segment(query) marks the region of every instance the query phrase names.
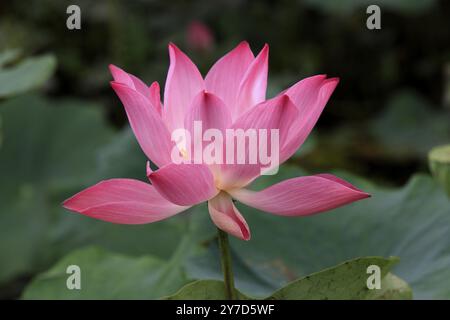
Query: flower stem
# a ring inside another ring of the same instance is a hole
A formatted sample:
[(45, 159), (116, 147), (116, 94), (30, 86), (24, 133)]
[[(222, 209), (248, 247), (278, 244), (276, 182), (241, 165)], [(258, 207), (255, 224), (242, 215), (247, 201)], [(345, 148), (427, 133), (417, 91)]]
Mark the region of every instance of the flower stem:
[(222, 270), (224, 277), (225, 288), (226, 292), (226, 296), (228, 300), (237, 300), (234, 284), (234, 279), (232, 271), (232, 266), (230, 250), (228, 238), (228, 234), (222, 230), (218, 229), (218, 237), (219, 245), (221, 256), (221, 260)]

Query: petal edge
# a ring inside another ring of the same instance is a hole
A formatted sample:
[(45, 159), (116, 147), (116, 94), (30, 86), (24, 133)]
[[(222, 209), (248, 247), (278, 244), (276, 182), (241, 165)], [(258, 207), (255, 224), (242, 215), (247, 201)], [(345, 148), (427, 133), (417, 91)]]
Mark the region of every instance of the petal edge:
[(303, 216), (310, 215), (326, 211), (369, 197), (370, 195), (358, 189), (349, 183), (332, 175), (317, 175), (293, 178), (278, 183), (260, 191), (254, 191), (246, 189), (237, 189), (228, 191), (235, 199), (251, 207), (277, 215), (286, 216)]
[(62, 206), (67, 209), (90, 217), (109, 222), (123, 224), (144, 224), (159, 221), (170, 217), (187, 209), (189, 207), (178, 206), (161, 197), (157, 191), (150, 185), (139, 180), (127, 179), (112, 179), (102, 181), (88, 188), (81, 191), (63, 202)]
[(251, 237), (250, 231), (246, 221), (241, 214), (234, 205), (231, 198), (228, 194), (222, 192), (212, 199), (208, 201), (208, 207), (211, 218), (216, 226), (220, 229), (240, 239), (248, 241)]

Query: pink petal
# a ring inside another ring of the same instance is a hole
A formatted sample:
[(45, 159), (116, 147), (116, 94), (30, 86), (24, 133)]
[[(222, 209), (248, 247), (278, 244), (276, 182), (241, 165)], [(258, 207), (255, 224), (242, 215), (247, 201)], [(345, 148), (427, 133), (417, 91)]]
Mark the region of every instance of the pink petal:
[(152, 170), (150, 165), (150, 161), (147, 161), (146, 166), (146, 172), (147, 178), (152, 172), (153, 174), (153, 170)]
[(251, 237), (249, 228), (245, 220), (237, 209), (234, 205), (231, 198), (228, 194), (222, 192), (212, 199), (208, 201), (208, 207), (211, 218), (216, 226), (220, 229), (240, 239), (245, 240), (250, 240)]
[(213, 175), (206, 165), (196, 164), (179, 164), (171, 163), (161, 168), (154, 172), (150, 172), (148, 176), (152, 184), (164, 198), (176, 204), (184, 206), (189, 205), (193, 205), (208, 200), (216, 195), (218, 191), (215, 187)]
[(317, 175), (293, 178), (286, 180), (260, 191), (253, 191), (246, 189), (239, 189), (228, 191), (231, 196), (245, 204), (260, 210), (283, 216), (301, 216), (310, 215), (329, 210), (359, 200), (369, 197), (370, 195), (358, 189), (347, 182), (332, 175), (327, 174), (325, 175)]
[[(326, 174), (318, 174), (314, 175), (317, 177), (321, 177), (341, 184), (356, 191), (361, 192), (361, 190), (357, 188), (350, 183), (338, 177), (331, 174)], [(366, 195), (370, 196), (369, 194)]]
[(97, 219), (120, 224), (140, 224), (149, 223), (165, 219), (187, 209), (188, 207), (177, 206), (159, 195), (155, 188), (148, 184), (137, 180), (129, 179), (112, 179), (103, 181), (80, 192), (65, 201), (63, 205), (66, 209), (80, 213)]
[(130, 78), (132, 79), (135, 89), (145, 97), (148, 99), (150, 99), (150, 92), (148, 86), (141, 80), (135, 76), (130, 74)]
[(124, 105), (131, 126), (136, 137), (142, 149), (149, 159), (153, 161), (159, 167), (171, 162), (171, 153), (173, 145), (169, 132), (158, 114), (148, 99), (138, 92), (122, 84), (115, 82), (110, 83)]
[(196, 66), (193, 63), (186, 55), (173, 44), (169, 44), (170, 65), (165, 86), (163, 117), (170, 131), (180, 128), (183, 128), (184, 118), (186, 111), (191, 104), (194, 97), (202, 90), (204, 90), (204, 82), (202, 77)]
[(248, 42), (242, 42), (235, 48), (216, 62), (205, 77), (205, 81), (206, 89), (221, 98), (229, 109), (230, 108), (233, 113), (237, 107), (237, 97), (240, 84), (244, 76), (250, 65), (254, 61), (254, 56), (250, 48)]
[(217, 129), (223, 131), (231, 126), (231, 115), (229, 110), (221, 99), (209, 92), (202, 91), (195, 97), (189, 110), (186, 114), (184, 122), (184, 128), (187, 130), (193, 135), (193, 131), (194, 121), (201, 121), (203, 132), (209, 129)]
[[(259, 104), (244, 114), (232, 125), (232, 129), (242, 129), (245, 131), (249, 129), (266, 129), (268, 134), (267, 141), (268, 145), (267, 150), (271, 151), (270, 137), (271, 129), (279, 129), (279, 151), (282, 152), (281, 147), (289, 135), (290, 130), (298, 119), (299, 113), (297, 108), (287, 95), (281, 95)], [(243, 187), (249, 183), (255, 178), (259, 176), (262, 168), (268, 166), (259, 162), (259, 155), (260, 151), (258, 148), (258, 164), (249, 164), (249, 156), (251, 152), (248, 147), (248, 143), (246, 143), (246, 164), (238, 164), (236, 157), (238, 151), (236, 148), (238, 143), (235, 143), (235, 153), (234, 164), (226, 164), (222, 165), (222, 177), (219, 185), (224, 189)]]
[(287, 94), (297, 106), (300, 112), (300, 122), (296, 125), (294, 130), (290, 133), (290, 137), (283, 147), (283, 158), (281, 162), (282, 163), (294, 154), (306, 139), (315, 125), (326, 104), (338, 83), (339, 79), (335, 78), (325, 79), (325, 75), (318, 75), (320, 76), (311, 77), (303, 80), (287, 90), (285, 94)]
[(120, 68), (114, 65), (110, 64), (109, 67), (111, 73), (114, 79), (114, 81), (125, 85), (139, 92), (147, 98), (150, 98), (150, 93), (146, 84), (141, 80), (137, 77), (133, 75), (126, 72)]
[(268, 60), (269, 46), (266, 44), (261, 51), (248, 68), (239, 86), (237, 109), (232, 111), (233, 120), (257, 104), (265, 100), (266, 94), (268, 71)]
[[(231, 127), (231, 115), (229, 110), (225, 105), (222, 100), (213, 94), (205, 91), (202, 91), (195, 97), (189, 110), (186, 114), (184, 123), (185, 129), (191, 134), (191, 146), (188, 146), (188, 153), (194, 160), (194, 145), (199, 144), (201, 148), (202, 154), (206, 146), (212, 142), (208, 141), (195, 141), (196, 136), (194, 132), (194, 122), (201, 122), (202, 136), (208, 129), (215, 129), (220, 130), (221, 134), (225, 137), (225, 129)], [(224, 154), (224, 150), (222, 150), (222, 154)], [(199, 160), (205, 160), (204, 158)]]
[(162, 113), (162, 105), (160, 95), (160, 87), (158, 82), (156, 81), (154, 81), (151, 85), (148, 90), (149, 92), (149, 99), (152, 105), (154, 106), (160, 116)]
[(139, 92), (145, 97), (150, 100), (151, 104), (157, 111), (159, 115), (161, 115), (161, 111), (160, 90), (159, 85), (156, 81), (151, 84), (150, 88), (141, 80), (135, 76), (126, 72), (118, 67), (111, 64), (108, 66), (115, 81), (114, 82), (120, 83), (130, 88)]
[(300, 109), (304, 109), (312, 105), (316, 101), (317, 97), (319, 91), (321, 86), (326, 79), (326, 75), (321, 74), (309, 77), (301, 80), (296, 83), (283, 92), (288, 95), (291, 99)]
[(113, 77), (115, 82), (123, 84), (133, 89), (135, 89), (133, 81), (128, 73), (123, 70), (120, 68), (110, 63), (109, 68), (111, 73)]

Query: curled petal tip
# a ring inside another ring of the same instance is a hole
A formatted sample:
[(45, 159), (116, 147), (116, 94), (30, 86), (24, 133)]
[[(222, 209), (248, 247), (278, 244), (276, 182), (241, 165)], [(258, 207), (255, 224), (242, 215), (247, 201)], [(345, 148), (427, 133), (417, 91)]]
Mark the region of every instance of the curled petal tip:
[(202, 98), (204, 99), (205, 103), (208, 103), (212, 98), (213, 100), (214, 95), (211, 93), (205, 90), (203, 91), (202, 92)]
[(280, 97), (281, 102), (284, 104), (290, 102), (292, 102), (289, 96), (285, 93), (283, 93)]
[(233, 203), (231, 198), (227, 193), (221, 193), (215, 197), (208, 202), (208, 208), (211, 218), (216, 226), (220, 229), (238, 238), (246, 241), (250, 240), (251, 236), (250, 230), (247, 223), (244, 218), (238, 210)]
[(329, 78), (325, 80), (325, 83), (335, 83), (336, 86), (340, 81), (340, 78), (338, 77), (331, 77), (333, 78)]
[(134, 88), (134, 84), (132, 78), (133, 77), (122, 69), (110, 63), (109, 68), (109, 69), (114, 81), (124, 84), (130, 87)]
[(213, 96), (213, 94), (209, 92), (205, 89), (203, 89), (199, 91), (198, 94), (196, 94), (193, 100), (194, 101), (199, 102), (203, 102), (212, 96)]
[(261, 62), (264, 61), (268, 60), (269, 48), (269, 46), (266, 42), (263, 47), (258, 54), (256, 58), (257, 59), (259, 58)]
[(155, 81), (151, 83), (150, 87), (155, 88), (157, 88), (159, 90), (160, 87), (158, 81)]
[[(80, 193), (78, 193), (64, 200), (61, 204), (62, 207), (70, 211), (78, 212), (80, 211), (74, 203), (75, 202), (77, 197)], [(100, 184), (101, 184), (101, 182), (97, 183)]]
[(119, 67), (113, 64), (109, 64), (108, 66), (108, 70), (109, 69), (111, 73), (118, 72), (123, 72), (123, 70)]
[(178, 46), (173, 43), (174, 42), (169, 42), (168, 48), (170, 53), (171, 52), (181, 51), (178, 47)]
[(318, 174), (315, 176), (320, 177), (326, 179), (339, 184), (343, 187), (348, 189), (357, 195), (358, 199), (356, 200), (360, 200), (371, 197), (371, 194), (368, 193), (356, 187), (352, 184), (340, 178), (330, 174)]
[(68, 204), (71, 198), (67, 198), (69, 199), (64, 200), (61, 204), (62, 207), (68, 210), (71, 210)]
[(216, 100), (220, 100), (222, 102), (215, 94), (209, 91), (205, 90), (203, 90), (202, 93), (203, 98), (207, 103)]
[(269, 46), (266, 42), (258, 55), (260, 55), (264, 56), (264, 57), (266, 60), (269, 53)]
[(355, 189), (355, 191), (357, 195), (358, 199), (356, 200), (362, 200), (367, 198), (371, 198), (372, 196), (372, 195), (368, 193), (358, 189)]
[(248, 42), (249, 41), (244, 40), (240, 42), (237, 47), (241, 48), (242, 47), (250, 48), (250, 46)]
[(111, 83), (110, 84), (114, 91), (115, 90), (116, 92), (117, 94), (117, 90), (119, 90), (123, 88), (127, 88), (129, 87), (125, 84), (114, 80), (109, 82)]
[(171, 60), (176, 58), (173, 56), (176, 54), (176, 50), (178, 49), (176, 45), (171, 42), (170, 42), (168, 46), (169, 56)]
[(150, 161), (147, 161), (146, 166), (146, 173), (147, 177), (151, 177), (150, 176), (153, 172), (153, 171), (150, 166)]

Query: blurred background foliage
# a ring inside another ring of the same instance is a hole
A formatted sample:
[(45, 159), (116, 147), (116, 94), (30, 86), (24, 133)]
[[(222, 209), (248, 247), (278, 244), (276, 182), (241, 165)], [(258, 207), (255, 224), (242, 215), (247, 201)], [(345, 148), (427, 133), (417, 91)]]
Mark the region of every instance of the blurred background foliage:
[[(188, 52), (204, 74), (215, 60), (242, 40), (248, 40), (256, 52), (266, 42), (271, 45), (270, 62), (269, 93), (273, 95), (301, 78), (315, 74), (322, 73), (340, 77), (341, 82), (330, 103), (320, 120), (315, 134), (320, 136), (315, 152), (301, 164), (314, 171), (340, 167), (393, 184), (403, 184), (413, 171), (426, 170), (424, 154), (430, 147), (449, 139), (450, 129), (445, 125), (449, 115), (450, 101), (445, 101), (445, 93), (450, 77), (445, 71), (450, 59), (450, 23), (448, 18), (449, 2), (436, 0), (392, 1), (347, 0), (343, 1), (314, 0), (300, 1), (251, 1), (239, 0), (199, 1), (113, 0), (93, 1), (77, 0), (82, 12), (82, 30), (69, 31), (65, 26), (66, 10), (71, 1), (40, 0), (31, 2), (9, 1), (1, 3), (0, 50), (15, 48), (29, 55), (52, 52), (57, 58), (59, 67), (55, 76), (46, 89), (54, 96), (76, 96), (100, 103), (114, 125), (120, 127), (126, 124), (124, 113), (109, 86), (110, 76), (106, 66), (111, 62), (148, 81), (158, 80), (163, 86), (168, 65), (167, 44), (171, 40)], [(197, 48), (187, 40), (189, 25), (198, 20), (210, 29), (212, 40), (208, 48)], [(367, 30), (365, 23), (367, 16), (365, 10), (369, 2), (382, 7), (382, 30)], [(397, 138), (392, 132), (397, 124), (408, 130)], [(441, 123), (434, 127), (435, 120), (439, 118)]]
[[(147, 297), (167, 295), (189, 279), (220, 278), (219, 266), (211, 262), (218, 252), (213, 243), (214, 231), (202, 206), (169, 221), (143, 226), (117, 226), (69, 214), (60, 207), (60, 202), (68, 196), (97, 181), (114, 177), (144, 178), (145, 159), (128, 128), (124, 109), (108, 85), (111, 78), (107, 67), (111, 62), (149, 82), (157, 80), (163, 87), (168, 66), (167, 43), (173, 41), (185, 51), (205, 74), (212, 63), (243, 40), (248, 40), (256, 53), (266, 42), (270, 44), (269, 93), (270, 97), (302, 78), (319, 73), (340, 77), (341, 81), (311, 136), (281, 174), (290, 177), (306, 172), (338, 171), (375, 195), (372, 199), (337, 210), (334, 214), (287, 221), (242, 207), (255, 236), (250, 243), (234, 241), (238, 288), (249, 294), (264, 296), (288, 281), (354, 257), (366, 255), (396, 255), (402, 258), (394, 272), (410, 283), (417, 298), (450, 297), (450, 287), (440, 280), (450, 277), (450, 205), (444, 194), (427, 175), (411, 176), (417, 172), (427, 173), (427, 153), (433, 146), (450, 142), (450, 2), (441, 0), (382, 1), (350, 0), (261, 1), (227, 0), (172, 1), (140, 0), (63, 1), (41, 0), (32, 2), (2, 1), (0, 8), (0, 298), (18, 298), (30, 280), (73, 249), (89, 244), (101, 247), (79, 252), (82, 257), (92, 256), (92, 262), (110, 259), (139, 270), (135, 279), (140, 279), (141, 267), (157, 270), (157, 278), (148, 280), (147, 288), (155, 288)], [(55, 297), (51, 281), (63, 277), (52, 269), (32, 283), (24, 297)], [(66, 7), (75, 3), (81, 7), (82, 30), (66, 29)], [(366, 28), (367, 4), (380, 4), (382, 29), (371, 31)], [(199, 44), (192, 32), (206, 32), (209, 39)], [(118, 258), (114, 254), (125, 254), (132, 257), (148, 254), (148, 259)]]

